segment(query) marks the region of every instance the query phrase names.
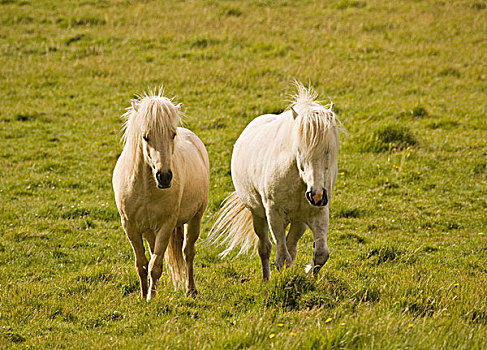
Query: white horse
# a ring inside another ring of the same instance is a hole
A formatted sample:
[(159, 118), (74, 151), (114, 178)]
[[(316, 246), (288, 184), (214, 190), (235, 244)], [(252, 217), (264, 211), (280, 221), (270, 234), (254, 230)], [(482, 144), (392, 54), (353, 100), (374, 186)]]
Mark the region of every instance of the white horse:
[[(193, 262), (195, 254), (195, 242), (199, 236), (201, 218), (207, 205), (209, 185), (209, 159), (203, 143), (193, 132), (178, 126), (181, 120), (179, 115), (181, 104), (175, 105), (160, 92), (147, 94), (132, 102), (125, 115), (124, 147), (115, 167), (113, 177), (113, 186), (117, 205), (121, 218), (122, 225), (132, 245), (135, 255), (135, 264), (140, 280), (142, 296), (148, 300), (155, 296), (157, 283), (162, 273), (164, 254), (176, 288), (185, 282), (188, 295), (197, 295), (194, 281)], [(147, 240), (150, 249), (151, 257), (149, 262), (145, 254), (143, 238)]]
[[(297, 251), (297, 243), (308, 226), (314, 234), (313, 264), (306, 269), (316, 274), (329, 258), (329, 249), (327, 245), (327, 236), (329, 216), (329, 205), (337, 174), (337, 159), (339, 147), (339, 129), (341, 125), (333, 111), (333, 105), (324, 106), (316, 101), (316, 93), (296, 81), (298, 92), (289, 110), (279, 115), (269, 114), (258, 117), (251, 122), (242, 133), (235, 144), (232, 157), (231, 172), (236, 191), (231, 194), (217, 214), (218, 218), (213, 227), (209, 237), (209, 242), (216, 242), (228, 248), (220, 255), (224, 256), (237, 246), (241, 246), (239, 254), (244, 253), (257, 246), (261, 260), (264, 280), (270, 279), (269, 260), (272, 246), (268, 232), (269, 228), (276, 244), (276, 265), (279, 271), (284, 265), (289, 266), (293, 264)], [(286, 238), (286, 228), (290, 223), (290, 228)]]

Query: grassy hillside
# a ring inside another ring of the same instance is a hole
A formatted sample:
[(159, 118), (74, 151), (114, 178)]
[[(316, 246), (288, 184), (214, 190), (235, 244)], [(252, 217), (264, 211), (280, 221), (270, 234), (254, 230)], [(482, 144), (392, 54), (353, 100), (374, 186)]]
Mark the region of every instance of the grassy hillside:
[[(286, 1), (58, 1), (0, 0), (0, 347), (45, 348), (318, 348), (439, 348), (478, 349), (487, 347), (487, 65), (487, 3), (482, 0), (438, 1), (426, 0), (378, 1), (374, 0)], [(346, 129), (339, 158), (339, 178), (332, 201), (329, 240), (331, 257), (316, 279), (302, 272), (312, 256), (312, 235), (308, 232), (300, 242), (296, 266), (279, 275), (274, 268), (270, 283), (262, 283), (258, 256), (219, 260), (217, 248), (198, 245), (195, 263), (198, 300), (187, 298), (182, 291), (174, 292), (166, 275), (161, 282), (158, 298), (148, 303), (140, 299), (132, 251), (120, 225), (111, 187), (111, 173), (121, 149), (120, 118), (134, 94), (164, 84), (167, 94), (183, 104), (186, 126), (196, 132), (208, 147), (211, 163), (211, 191), (201, 235), (205, 237), (212, 223), (211, 216), (233, 188), (229, 172), (232, 145), (247, 123), (260, 114), (278, 112), (287, 107), (293, 77), (312, 85), (325, 101), (332, 100)]]

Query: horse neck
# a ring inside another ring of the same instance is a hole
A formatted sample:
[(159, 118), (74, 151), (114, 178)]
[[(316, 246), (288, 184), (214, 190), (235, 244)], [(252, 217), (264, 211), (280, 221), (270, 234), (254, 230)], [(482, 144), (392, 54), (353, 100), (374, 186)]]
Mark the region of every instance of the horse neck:
[(146, 162), (145, 163), (143, 152), (140, 144), (137, 149), (133, 150), (126, 149), (127, 168), (129, 172), (129, 177), (132, 183), (132, 186), (137, 186), (141, 184), (144, 187), (147, 183), (146, 179), (151, 177), (151, 172), (150, 168)]
[(292, 117), (283, 117), (278, 133), (272, 142), (275, 142), (274, 147), (281, 155), (281, 161), (287, 164), (286, 167), (290, 164), (295, 164), (297, 155), (299, 135), (297, 133), (295, 126), (294, 121)]
[(293, 161), (296, 161), (296, 158), (298, 151), (299, 146), (301, 142), (301, 137), (302, 137), (299, 132), (295, 122), (291, 119), (288, 123), (287, 127), (288, 129), (288, 135), (290, 135), (291, 145)]

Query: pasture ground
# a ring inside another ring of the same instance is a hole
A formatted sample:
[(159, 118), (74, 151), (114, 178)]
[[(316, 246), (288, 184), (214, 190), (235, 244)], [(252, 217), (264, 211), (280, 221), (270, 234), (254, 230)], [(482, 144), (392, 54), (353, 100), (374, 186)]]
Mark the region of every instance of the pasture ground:
[[(487, 3), (482, 0), (435, 1), (425, 0), (380, 1), (376, 0), (284, 1), (90, 1), (0, 0), (0, 348), (253, 348), (484, 349), (487, 345), (487, 110)], [(342, 136), (338, 181), (332, 202), (329, 238), (331, 258), (316, 279), (302, 273), (312, 254), (312, 238), (309, 231), (300, 242), (296, 266), (262, 284), (258, 256), (219, 260), (217, 248), (198, 245), (196, 260), (197, 301), (186, 297), (182, 291), (174, 291), (167, 278), (162, 279), (158, 298), (148, 303), (140, 299), (131, 247), (121, 228), (111, 189), (111, 173), (120, 150), (120, 118), (134, 94), (164, 83), (168, 95), (184, 104), (185, 124), (204, 140), (211, 158), (211, 192), (201, 236), (206, 236), (220, 202), (233, 190), (229, 171), (232, 145), (247, 123), (258, 115), (286, 109), (293, 77), (312, 85), (326, 102), (331, 98), (348, 133)]]

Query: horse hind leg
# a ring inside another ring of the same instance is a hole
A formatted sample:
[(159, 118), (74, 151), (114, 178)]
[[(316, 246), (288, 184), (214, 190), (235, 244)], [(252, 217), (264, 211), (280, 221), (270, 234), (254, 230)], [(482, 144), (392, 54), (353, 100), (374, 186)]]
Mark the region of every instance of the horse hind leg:
[(266, 220), (255, 215), (252, 215), (253, 223), (254, 230), (259, 239), (258, 246), (258, 251), (261, 261), (262, 266), (263, 280), (265, 281), (269, 280), (270, 276), (270, 271), (269, 262), (272, 248), (272, 244), (269, 238), (268, 225)]
[(141, 292), (141, 297), (146, 298), (148, 291), (148, 260), (145, 254), (145, 249), (144, 247), (142, 235), (137, 232), (128, 222), (124, 221), (122, 225), (132, 246), (134, 252), (135, 258), (135, 266), (140, 280)]
[(300, 238), (301, 238), (305, 231), (307, 226), (303, 223), (299, 222), (292, 222), (286, 240), (286, 242), (289, 253), (291, 257), (291, 264), (293, 264), (295, 260), (297, 253), (297, 245)]
[(184, 257), (186, 264), (186, 289), (187, 295), (194, 298), (197, 294), (197, 290), (195, 285), (194, 276), (194, 259), (196, 252), (195, 243), (199, 236), (200, 232), (201, 216), (197, 216), (191, 220), (186, 226), (185, 239), (183, 251)]

